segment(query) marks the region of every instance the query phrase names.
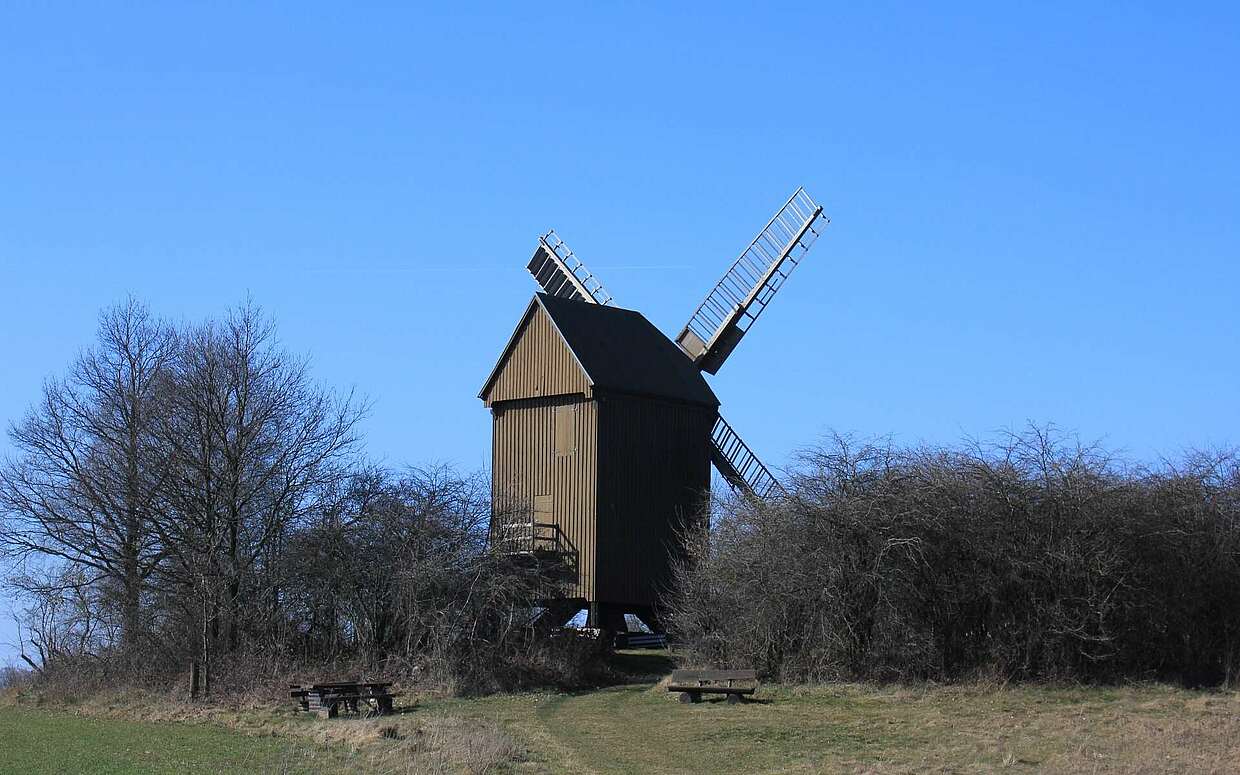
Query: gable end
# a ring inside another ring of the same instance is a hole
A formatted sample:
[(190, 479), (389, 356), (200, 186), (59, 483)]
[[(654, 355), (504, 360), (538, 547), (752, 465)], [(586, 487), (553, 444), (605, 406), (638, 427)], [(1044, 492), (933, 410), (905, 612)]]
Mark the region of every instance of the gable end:
[(488, 408), (498, 402), (562, 395), (580, 394), (591, 397), (592, 382), (548, 314), (535, 297), (527, 308), (492, 372), (478, 395)]

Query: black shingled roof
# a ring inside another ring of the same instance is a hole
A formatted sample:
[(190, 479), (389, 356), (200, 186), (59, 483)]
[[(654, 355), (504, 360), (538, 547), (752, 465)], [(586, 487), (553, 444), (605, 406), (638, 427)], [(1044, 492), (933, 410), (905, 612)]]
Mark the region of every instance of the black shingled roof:
[(547, 313), (587, 375), (596, 390), (606, 390), (665, 398), (714, 407), (720, 403), (700, 372), (675, 344), (638, 312), (616, 307), (566, 299), (538, 293), (535, 298)]

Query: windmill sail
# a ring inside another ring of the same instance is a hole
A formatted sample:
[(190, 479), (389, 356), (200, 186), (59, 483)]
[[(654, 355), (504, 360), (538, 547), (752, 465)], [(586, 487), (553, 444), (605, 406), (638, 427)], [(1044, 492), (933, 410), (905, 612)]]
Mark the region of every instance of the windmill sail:
[(719, 415), (712, 431), (712, 462), (723, 478), (736, 490), (765, 498), (782, 492), (782, 488), (775, 478), (727, 422)]
[[(548, 294), (591, 303), (608, 304), (613, 299), (603, 288), (601, 282), (590, 273), (552, 230), (540, 238), (540, 244), (527, 268)], [(776, 479), (726, 421), (718, 416), (712, 430), (711, 441), (711, 461), (720, 474), (734, 489), (762, 497), (767, 497), (783, 490)]]
[(529, 271), (549, 295), (602, 304), (609, 304), (613, 298), (604, 289), (601, 282), (588, 271), (583, 264), (552, 229), (539, 239), (539, 245), (527, 267)]
[(695, 312), (675, 342), (704, 371), (714, 375), (804, 256), (829, 221), (822, 210), (802, 188), (798, 189), (736, 260)]

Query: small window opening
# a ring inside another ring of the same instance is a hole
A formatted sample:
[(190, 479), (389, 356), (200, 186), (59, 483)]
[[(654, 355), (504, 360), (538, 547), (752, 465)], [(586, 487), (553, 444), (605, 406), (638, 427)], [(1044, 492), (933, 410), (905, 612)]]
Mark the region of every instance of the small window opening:
[(576, 413), (576, 406), (563, 406), (555, 408), (554, 419), (554, 433), (555, 451), (558, 456), (566, 456), (575, 454), (577, 450)]

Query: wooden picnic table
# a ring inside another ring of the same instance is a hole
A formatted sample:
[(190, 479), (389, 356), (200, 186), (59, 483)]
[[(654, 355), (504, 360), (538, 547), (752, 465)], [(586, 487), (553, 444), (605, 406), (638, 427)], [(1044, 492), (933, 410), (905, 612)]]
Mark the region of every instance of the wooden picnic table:
[(335, 718), (343, 707), (347, 712), (360, 713), (360, 706), (364, 703), (369, 710), (378, 715), (386, 715), (393, 712), (393, 698), (400, 695), (390, 692), (391, 682), (336, 681), (307, 684), (289, 684), (291, 697), (295, 699), (302, 710), (316, 713), (325, 718)]
[(734, 704), (740, 702), (743, 696), (752, 695), (757, 689), (757, 675), (755, 670), (680, 670), (673, 672), (667, 690), (681, 693), (680, 702), (695, 703), (700, 702), (702, 693), (717, 693), (726, 694), (728, 704)]

